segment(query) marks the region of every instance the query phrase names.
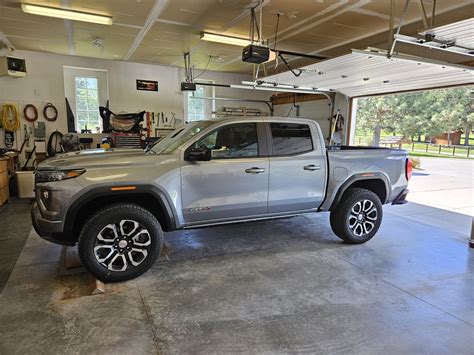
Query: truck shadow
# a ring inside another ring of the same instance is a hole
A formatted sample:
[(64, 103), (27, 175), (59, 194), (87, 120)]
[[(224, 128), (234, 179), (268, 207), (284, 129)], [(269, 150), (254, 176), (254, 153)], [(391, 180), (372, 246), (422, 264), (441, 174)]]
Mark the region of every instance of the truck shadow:
[(280, 251), (315, 251), (340, 246), (343, 242), (334, 235), (329, 225), (327, 213), (304, 215), (285, 219), (264, 221), (243, 223), (167, 233), (165, 235), (165, 240), (170, 252), (161, 261), (170, 260), (174, 263), (188, 260), (192, 260), (255, 252), (265, 252), (272, 253)]

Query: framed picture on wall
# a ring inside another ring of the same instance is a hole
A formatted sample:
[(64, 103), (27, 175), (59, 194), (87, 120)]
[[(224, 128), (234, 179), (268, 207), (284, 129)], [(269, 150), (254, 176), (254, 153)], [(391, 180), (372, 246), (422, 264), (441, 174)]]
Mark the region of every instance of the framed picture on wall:
[(158, 81), (154, 81), (137, 79), (136, 82), (136, 88), (137, 90), (148, 91), (153, 91), (157, 92), (158, 90)]

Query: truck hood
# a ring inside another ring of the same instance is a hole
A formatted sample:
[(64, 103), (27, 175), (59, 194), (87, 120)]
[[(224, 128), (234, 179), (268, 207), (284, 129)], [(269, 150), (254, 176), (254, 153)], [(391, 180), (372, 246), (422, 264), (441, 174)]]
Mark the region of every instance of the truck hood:
[(150, 154), (146, 154), (143, 150), (137, 149), (90, 149), (56, 155), (56, 156), (48, 159), (38, 165), (38, 170), (50, 170), (76, 168), (101, 167), (128, 164), (139, 164), (144, 159), (148, 160), (149, 158), (154, 156), (156, 160), (156, 155)]

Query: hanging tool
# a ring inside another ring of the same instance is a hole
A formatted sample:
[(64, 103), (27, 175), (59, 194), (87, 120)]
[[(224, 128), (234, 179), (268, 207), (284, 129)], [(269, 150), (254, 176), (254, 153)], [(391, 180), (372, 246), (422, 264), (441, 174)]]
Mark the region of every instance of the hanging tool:
[(5, 146), (8, 148), (13, 148), (15, 139), (15, 135), (14, 132), (19, 129), (20, 125), (20, 121), (18, 112), (16, 106), (12, 104), (3, 104), (3, 112), (2, 123), (5, 130)]
[(27, 159), (23, 167), (23, 171), (26, 168), (29, 162), (36, 150), (36, 144), (33, 149), (29, 154)]
[(15, 104), (4, 104), (3, 107), (3, 115), (2, 120), (3, 128), (7, 131), (13, 132), (20, 128), (20, 122), (19, 115)]
[(24, 124), (24, 133), (25, 137), (24, 138), (26, 143), (26, 147), (29, 147), (30, 145), (30, 140), (32, 133), (32, 129), (31, 127)]
[[(58, 111), (56, 107), (51, 103), (47, 103), (44, 107), (43, 111), (43, 115), (46, 120), (52, 122), (56, 121), (56, 120), (58, 116)], [(52, 110), (53, 111), (53, 115), (52, 116), (48, 116), (48, 109)]]
[[(37, 120), (38, 118), (38, 111), (36, 107), (32, 104), (28, 104), (24, 107), (23, 112), (24, 118), (29, 122), (33, 122)], [(31, 115), (29, 114), (29, 110), (33, 110), (33, 114)]]
[(339, 109), (338, 108), (336, 115), (333, 116), (333, 119), (331, 127), (331, 133), (330, 138), (329, 145), (341, 145), (342, 143), (343, 138), (344, 118), (341, 114)]

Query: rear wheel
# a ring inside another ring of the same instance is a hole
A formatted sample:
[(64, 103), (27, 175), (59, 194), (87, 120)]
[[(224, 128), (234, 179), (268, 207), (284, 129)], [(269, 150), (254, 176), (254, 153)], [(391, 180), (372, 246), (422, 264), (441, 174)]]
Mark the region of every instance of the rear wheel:
[(109, 282), (129, 280), (142, 274), (152, 266), (160, 254), (163, 243), (163, 233), (159, 223), (153, 215), (144, 208), (131, 204), (115, 204), (102, 209), (89, 218), (81, 232), (78, 243), (79, 255), (83, 264), (87, 270), (100, 280)]
[(381, 223), (383, 212), (382, 204), (378, 196), (371, 191), (359, 188), (350, 188), (344, 194), (340, 202), (330, 214), (330, 222), (333, 232), (340, 238), (346, 242), (352, 244), (357, 244), (364, 243), (371, 239), (377, 232)]

